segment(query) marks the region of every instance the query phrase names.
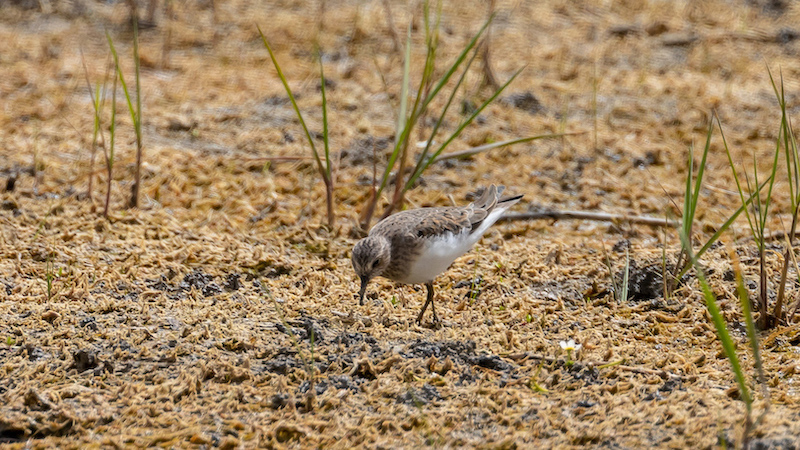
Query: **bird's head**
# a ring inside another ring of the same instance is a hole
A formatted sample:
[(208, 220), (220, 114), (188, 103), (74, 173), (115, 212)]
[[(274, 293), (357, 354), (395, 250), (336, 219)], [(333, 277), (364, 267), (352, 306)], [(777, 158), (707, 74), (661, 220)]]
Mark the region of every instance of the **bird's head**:
[(391, 259), (391, 247), (389, 241), (385, 237), (379, 236), (368, 236), (357, 243), (353, 249), (352, 256), (352, 262), (356, 273), (360, 278), (361, 282), (361, 286), (359, 294), (359, 303), (363, 305), (364, 296), (368, 282), (373, 278), (382, 274), (389, 264)]

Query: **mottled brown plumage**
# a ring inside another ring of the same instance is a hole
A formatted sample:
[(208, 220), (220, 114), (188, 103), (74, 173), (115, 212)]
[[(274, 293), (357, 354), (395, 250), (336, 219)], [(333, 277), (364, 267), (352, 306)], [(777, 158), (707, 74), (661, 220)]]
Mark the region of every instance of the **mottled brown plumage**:
[(433, 304), (433, 279), (446, 269), (458, 257), (470, 249), (503, 212), (519, 200), (522, 196), (498, 200), (504, 188), (493, 185), (486, 189), (477, 201), (467, 206), (422, 208), (400, 212), (388, 217), (374, 226), (366, 238), (358, 242), (354, 248), (352, 258), (354, 269), (361, 279), (360, 301), (362, 305), (368, 281), (378, 275), (404, 284), (423, 283), (428, 287), (428, 297), (418, 317), (419, 323), (429, 303), (433, 312), (434, 321), (438, 321)]

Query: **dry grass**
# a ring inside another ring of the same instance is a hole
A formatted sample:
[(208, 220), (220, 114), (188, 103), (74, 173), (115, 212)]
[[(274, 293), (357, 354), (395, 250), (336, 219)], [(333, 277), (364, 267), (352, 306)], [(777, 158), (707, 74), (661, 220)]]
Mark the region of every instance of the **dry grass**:
[[(120, 117), (111, 220), (100, 219), (85, 200), (93, 114), (78, 48), (83, 48), (94, 81), (105, 74), (107, 26), (121, 54), (130, 54), (125, 5), (85, 2), (83, 11), (59, 3), (51, 14), (0, 6), (0, 66), (0, 176), (21, 173), (13, 191), (0, 194), (0, 441), (19, 446), (119, 445), (352, 447), (491, 446), (715, 448), (719, 435), (737, 443), (744, 411), (694, 279), (671, 298), (613, 302), (600, 239), (617, 246), (610, 254), (619, 271), (625, 259), (624, 239), (631, 240), (632, 280), (660, 271), (660, 233), (643, 227), (620, 227), (584, 221), (502, 223), (438, 280), (443, 329), (429, 330), (413, 324), (424, 291), (380, 281), (370, 288), (371, 301), (361, 308), (355, 300), (356, 280), (349, 263), (350, 233), (370, 192), (372, 140), (391, 139), (402, 72), (380, 2), (328, 1), (320, 40), (327, 62), (332, 149), (337, 152), (337, 229), (324, 229), (324, 188), (311, 161), (267, 162), (265, 156), (307, 156), (301, 132), (253, 23), (263, 26), (312, 129), (322, 131), (313, 52), (318, 6), (290, 1), (263, 7), (237, 2), (173, 2), (168, 65), (161, 68), (164, 27), (141, 30), (143, 130), (147, 142), (140, 210), (125, 210), (135, 161), (134, 136), (129, 117)], [(800, 8), (793, 4), (780, 14), (729, 2), (650, 2), (597, 6), (594, 2), (497, 2), (491, 63), (502, 81), (526, 62), (511, 92), (530, 91), (545, 108), (535, 115), (501, 102), (486, 108), (485, 120), (468, 128), (451, 150), (528, 135), (573, 131), (585, 134), (528, 144), (434, 166), (407, 198), (413, 207), (465, 202), (475, 187), (500, 182), (533, 205), (664, 217), (682, 197), (688, 144), (703, 145), (711, 108), (718, 109), (730, 145), (746, 166), (756, 151), (767, 170), (780, 119), (764, 62), (784, 70), (789, 111), (796, 109), (800, 87), (800, 40), (777, 43), (778, 31), (798, 22)], [(774, 405), (755, 437), (777, 448), (791, 448), (800, 432), (796, 325), (764, 337), (764, 362)], [(714, 140), (696, 230), (705, 233), (725, 219), (738, 201), (721, 143)], [(745, 343), (725, 246), (706, 256), (710, 281), (741, 349)], [(484, 4), (444, 7), (443, 59), (452, 58), (485, 19)], [(263, 286), (278, 300), (304, 352), (310, 351), (309, 330), (314, 329), (317, 395), (309, 411), (304, 388), (308, 373)], [(583, 345), (574, 367), (541, 362), (532, 356), (562, 357), (558, 341), (572, 339)], [(727, 238), (740, 255), (746, 277), (757, 279), (753, 244)], [(779, 214), (788, 223), (789, 199), (776, 196), (770, 230), (780, 231)], [(410, 16), (402, 3), (391, 3), (395, 24), (404, 30)], [(593, 82), (597, 75), (597, 149), (593, 140)], [(49, 302), (45, 282), (48, 264), (58, 273)], [(477, 71), (468, 92), (477, 100), (484, 98)], [(766, 255), (775, 273), (782, 263), (779, 249)], [(469, 281), (482, 277), (478, 298), (471, 301)], [(608, 361), (643, 370), (588, 365)], [(677, 233), (669, 237), (670, 255), (679, 249)], [(747, 236), (746, 224), (738, 222), (734, 238)], [(104, 172), (97, 165), (95, 186), (104, 186)], [(36, 177), (29, 175), (36, 149)]]

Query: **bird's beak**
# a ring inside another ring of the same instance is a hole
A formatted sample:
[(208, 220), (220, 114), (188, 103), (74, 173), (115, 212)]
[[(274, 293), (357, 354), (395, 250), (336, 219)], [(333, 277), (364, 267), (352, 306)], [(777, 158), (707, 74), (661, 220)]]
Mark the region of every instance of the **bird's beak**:
[(369, 277), (364, 276), (362, 277), (361, 278), (361, 285), (359, 293), (359, 304), (362, 305), (364, 304), (364, 298), (366, 290), (369, 281)]

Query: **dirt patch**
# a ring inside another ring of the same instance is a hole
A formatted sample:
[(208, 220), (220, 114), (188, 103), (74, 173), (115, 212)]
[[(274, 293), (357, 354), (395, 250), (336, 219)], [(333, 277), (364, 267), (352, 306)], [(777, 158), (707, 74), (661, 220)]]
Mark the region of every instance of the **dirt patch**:
[[(328, 1), (320, 24), (318, 3), (169, 2), (156, 8), (155, 25), (141, 28), (144, 155), (141, 209), (125, 209), (134, 170), (134, 137), (121, 92), (109, 219), (102, 217), (107, 177), (101, 152), (90, 165), (93, 119), (81, 51), (92, 83), (102, 83), (107, 61), (106, 28), (115, 41), (130, 85), (132, 70), (127, 2), (13, 2), (0, 6), (0, 67), (0, 156), (0, 444), (13, 448), (82, 446), (416, 448), (424, 446), (522, 448), (713, 448), (740, 444), (745, 411), (692, 272), (670, 298), (663, 298), (662, 259), (674, 263), (679, 245), (677, 233), (637, 225), (580, 220), (502, 222), (436, 281), (436, 309), (444, 324), (436, 330), (415, 325), (426, 289), (376, 280), (361, 307), (349, 259), (360, 211), (393, 146), (403, 67), (381, 2)], [(407, 197), (411, 207), (469, 203), (479, 189), (495, 182), (524, 197), (517, 210), (576, 210), (679, 218), (690, 145), (703, 145), (712, 109), (718, 113), (735, 158), (765, 174), (773, 154), (780, 116), (764, 64), (784, 74), (789, 111), (797, 106), (800, 41), (795, 28), (800, 11), (792, 2), (669, 2), (598, 5), (592, 2), (498, 2), (489, 56), (500, 82), (527, 65), (509, 89), (453, 142), (452, 151), (529, 135), (571, 132), (571, 136), (532, 142), (431, 166)], [(796, 322), (762, 334), (771, 409), (753, 434), (752, 448), (800, 449)], [(320, 94), (313, 49), (319, 41), (325, 63), (336, 179), (336, 227), (324, 227), (325, 195), (302, 131), (253, 24), (259, 24), (271, 41), (316, 140), (321, 144)], [(749, 375), (752, 371), (728, 253), (735, 250), (753, 292), (759, 269), (744, 218), (702, 260)], [(698, 209), (697, 240), (709, 237), (739, 204), (721, 141), (716, 133)], [(443, 70), (487, 17), (484, 3), (444, 4), (438, 70)], [(492, 93), (482, 82), (478, 59), (442, 128), (449, 133)], [(412, 68), (424, 64), (422, 20), (403, 3), (389, 2), (399, 36), (412, 23)], [(791, 223), (785, 180), (779, 180), (771, 207), (770, 233)], [(621, 282), (627, 251), (631, 258), (628, 302), (615, 301), (612, 284)], [(767, 263), (770, 274), (779, 273), (784, 240), (773, 241)], [(414, 142), (427, 140), (436, 118), (430, 115)], [(568, 357), (559, 343), (571, 340), (582, 346)], [(794, 299), (799, 286), (790, 282), (787, 298)]]

